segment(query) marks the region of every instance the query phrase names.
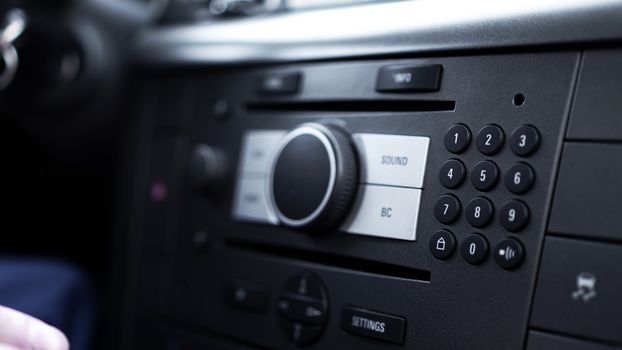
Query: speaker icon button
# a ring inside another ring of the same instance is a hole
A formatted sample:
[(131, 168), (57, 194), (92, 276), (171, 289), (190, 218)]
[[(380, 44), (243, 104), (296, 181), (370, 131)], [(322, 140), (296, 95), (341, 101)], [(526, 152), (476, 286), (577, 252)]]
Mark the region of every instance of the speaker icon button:
[(510, 270), (514, 269), (520, 266), (524, 259), (524, 249), (521, 243), (517, 240), (513, 238), (506, 238), (499, 242), (496, 247), (494, 251), (494, 258), (498, 265), (505, 269)]

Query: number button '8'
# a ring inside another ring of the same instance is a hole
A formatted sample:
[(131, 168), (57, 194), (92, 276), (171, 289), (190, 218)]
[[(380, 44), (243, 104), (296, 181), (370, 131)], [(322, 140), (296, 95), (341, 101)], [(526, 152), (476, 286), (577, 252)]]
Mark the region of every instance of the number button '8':
[(494, 207), (490, 200), (486, 198), (482, 197), (476, 197), (469, 203), (466, 209), (465, 213), (467, 221), (473, 226), (479, 228), (484, 227), (490, 223), (494, 215)]

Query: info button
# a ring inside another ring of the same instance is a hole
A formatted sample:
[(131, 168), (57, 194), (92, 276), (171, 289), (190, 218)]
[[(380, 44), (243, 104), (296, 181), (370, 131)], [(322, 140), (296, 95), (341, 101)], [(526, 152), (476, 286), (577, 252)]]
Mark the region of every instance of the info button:
[(368, 337), (397, 344), (404, 344), (406, 320), (405, 318), (355, 307), (348, 306), (344, 308), (342, 315), (342, 321), (341, 325), (343, 330), (349, 333)]
[(442, 70), (442, 66), (438, 65), (426, 65), (424, 66), (391, 66), (381, 68), (378, 74), (376, 89), (380, 92), (425, 91), (436, 91), (439, 89)]
[(263, 76), (258, 79), (256, 87), (257, 91), (261, 94), (268, 95), (278, 95), (293, 94), (299, 92), (301, 81), (301, 73), (297, 72), (293, 72), (291, 73), (286, 73), (268, 74)]

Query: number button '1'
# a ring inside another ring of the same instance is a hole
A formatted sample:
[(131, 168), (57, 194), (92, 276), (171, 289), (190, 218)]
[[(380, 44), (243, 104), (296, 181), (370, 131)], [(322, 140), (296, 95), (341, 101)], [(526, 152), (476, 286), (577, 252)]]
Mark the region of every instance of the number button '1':
[(444, 141), (446, 149), (451, 152), (456, 154), (464, 152), (469, 146), (471, 141), (471, 133), (468, 127), (462, 124), (456, 124), (451, 127), (446, 133)]

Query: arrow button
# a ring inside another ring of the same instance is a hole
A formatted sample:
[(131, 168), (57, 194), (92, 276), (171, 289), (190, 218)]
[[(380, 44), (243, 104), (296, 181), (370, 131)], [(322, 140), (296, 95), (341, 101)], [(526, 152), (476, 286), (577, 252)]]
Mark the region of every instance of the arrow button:
[(280, 297), (277, 303), (277, 311), (283, 316), (291, 320), (306, 324), (319, 324), (323, 322), (326, 313), (326, 309), (323, 303), (317, 299), (294, 295), (287, 294)]

